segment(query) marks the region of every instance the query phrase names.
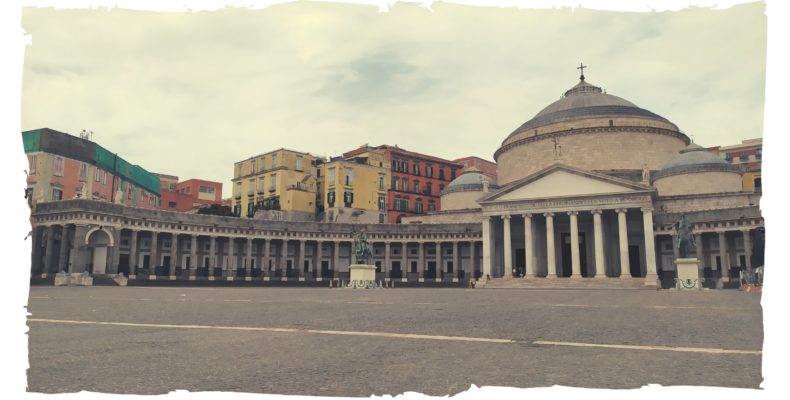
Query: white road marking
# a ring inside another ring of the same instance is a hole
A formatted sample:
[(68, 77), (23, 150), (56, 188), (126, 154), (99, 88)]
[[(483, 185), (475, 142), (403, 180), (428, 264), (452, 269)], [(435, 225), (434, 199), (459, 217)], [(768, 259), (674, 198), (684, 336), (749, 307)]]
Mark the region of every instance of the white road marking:
[(453, 341), (507, 344), (528, 344), (552, 346), (564, 346), (612, 349), (683, 352), (717, 354), (734, 354), (761, 355), (762, 351), (713, 348), (634, 345), (602, 344), (540, 340), (532, 341), (509, 339), (457, 336), (417, 334), (385, 332), (359, 331), (346, 331), (315, 329), (293, 328), (259, 327), (167, 324), (116, 322), (77, 320), (68, 320), (29, 318), (28, 322), (35, 322), (65, 324), (96, 325), (134, 327), (189, 329), (223, 330), (291, 333), (304, 333), (349, 336), (360, 336), (381, 337), (401, 339)]
[(222, 301), (229, 302), (250, 302), (253, 300), (245, 299), (226, 299)]
[(31, 296), (28, 298), (33, 299), (48, 299), (51, 297), (45, 296)]
[(762, 351), (748, 350), (740, 350), (713, 348), (683, 347), (657, 346), (629, 345), (603, 344), (569, 342), (547, 341), (538, 340), (532, 342), (533, 344), (544, 345), (562, 346), (583, 347), (606, 348), (634, 350), (670, 351), (679, 352), (713, 353), (716, 354), (740, 354), (761, 355)]

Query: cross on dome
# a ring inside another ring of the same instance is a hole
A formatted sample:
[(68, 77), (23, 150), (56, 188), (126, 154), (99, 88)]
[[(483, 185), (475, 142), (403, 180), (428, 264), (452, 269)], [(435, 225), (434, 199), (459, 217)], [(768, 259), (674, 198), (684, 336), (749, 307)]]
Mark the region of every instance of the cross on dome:
[(580, 80), (583, 81), (585, 80), (584, 73), (584, 68), (588, 68), (589, 67), (582, 64), (584, 63), (580, 63), (580, 66), (576, 68), (581, 70), (581, 73)]

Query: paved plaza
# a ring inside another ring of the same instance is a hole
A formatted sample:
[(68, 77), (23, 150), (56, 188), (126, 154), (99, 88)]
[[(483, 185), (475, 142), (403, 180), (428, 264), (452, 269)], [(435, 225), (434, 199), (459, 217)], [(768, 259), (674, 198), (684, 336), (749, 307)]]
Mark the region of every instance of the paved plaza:
[(49, 393), (87, 391), (115, 393), (159, 394), (178, 389), (337, 396), (368, 396), (415, 391), (433, 395), (451, 395), (476, 386), (539, 387), (557, 385), (596, 388), (637, 388), (648, 383), (757, 388), (761, 382), (762, 314), (759, 294), (725, 290), (684, 292), (641, 290), (407, 289), (354, 290), (317, 288), (60, 287), (31, 287), (29, 305), (29, 391)]

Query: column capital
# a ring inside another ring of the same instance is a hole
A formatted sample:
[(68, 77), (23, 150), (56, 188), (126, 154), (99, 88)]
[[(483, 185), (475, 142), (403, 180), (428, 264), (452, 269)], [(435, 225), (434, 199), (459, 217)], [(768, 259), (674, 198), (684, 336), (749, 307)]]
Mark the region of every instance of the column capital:
[(570, 216), (576, 216), (578, 215), (578, 211), (569, 211), (566, 213)]
[(532, 214), (528, 213), (524, 213), (526, 214), (522, 214), (521, 216), (526, 219), (529, 218), (531, 219), (532, 218)]
[(642, 207), (641, 210), (644, 213), (652, 213), (654, 211), (653, 207)]
[(543, 213), (544, 217), (553, 217), (554, 215), (554, 213), (552, 212), (545, 212), (547, 213)]
[(746, 228), (741, 228), (740, 231), (745, 234), (747, 234), (753, 229), (750, 227), (744, 227)]
[(594, 209), (589, 212), (594, 215), (601, 215), (603, 212), (603, 210), (601, 209)]
[(509, 220), (511, 217), (511, 215), (507, 214), (505, 215), (501, 215), (500, 217), (504, 220)]
[(627, 209), (625, 208), (618, 208), (614, 210), (616, 211), (614, 212), (617, 212), (619, 214), (623, 214), (627, 213)]

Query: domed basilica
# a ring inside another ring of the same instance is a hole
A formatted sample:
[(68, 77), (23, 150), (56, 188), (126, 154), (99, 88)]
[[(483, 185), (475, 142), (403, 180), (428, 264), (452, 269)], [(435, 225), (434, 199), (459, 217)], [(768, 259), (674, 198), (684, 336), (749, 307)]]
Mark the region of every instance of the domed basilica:
[(721, 274), (727, 281), (731, 267), (750, 268), (755, 231), (763, 225), (758, 205), (760, 195), (743, 191), (741, 175), (737, 168), (696, 144), (671, 121), (587, 82), (582, 74), (578, 83), (507, 136), (494, 154), (497, 165), (498, 181), (493, 183), (477, 171), (468, 171), (457, 178), (443, 191), (442, 199), (443, 211), (431, 215), (406, 218), (405, 223), (437, 223), (481, 221), (483, 234), (483, 273), (492, 277), (643, 278), (646, 285), (660, 284), (659, 275), (671, 280), (677, 255), (672, 224), (684, 215), (691, 222), (702, 276)]

